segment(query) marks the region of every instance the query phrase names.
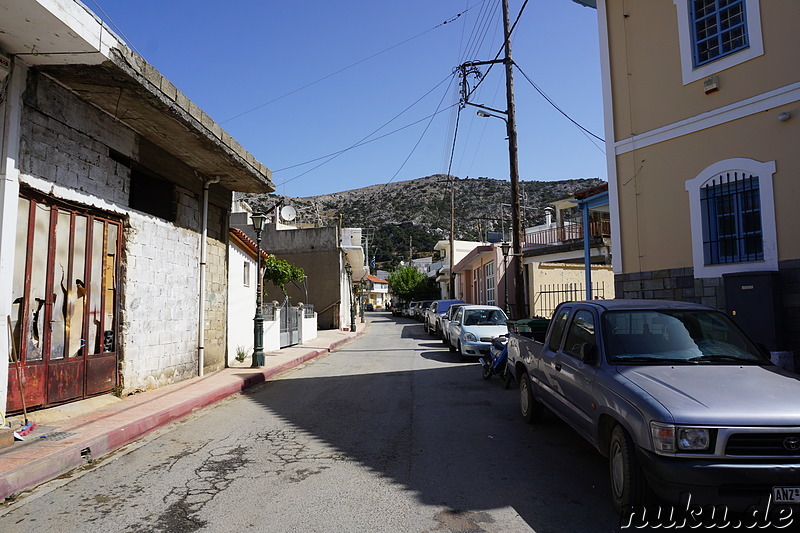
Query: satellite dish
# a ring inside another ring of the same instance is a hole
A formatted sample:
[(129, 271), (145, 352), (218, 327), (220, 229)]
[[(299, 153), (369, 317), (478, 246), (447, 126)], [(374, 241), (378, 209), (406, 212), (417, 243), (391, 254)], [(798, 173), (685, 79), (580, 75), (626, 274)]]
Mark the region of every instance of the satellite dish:
[(280, 211), (281, 218), (287, 221), (291, 221), (295, 219), (297, 214), (296, 209), (292, 206), (287, 206), (282, 207)]

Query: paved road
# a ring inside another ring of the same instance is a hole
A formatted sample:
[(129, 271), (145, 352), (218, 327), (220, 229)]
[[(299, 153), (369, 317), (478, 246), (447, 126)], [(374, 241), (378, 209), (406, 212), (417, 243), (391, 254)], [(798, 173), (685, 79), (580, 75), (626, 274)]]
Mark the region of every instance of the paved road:
[(505, 390), (499, 380), (482, 381), (478, 364), (459, 360), (415, 322), (376, 312), (368, 334), (342, 349), (175, 424), (65, 480), (36, 490), (34, 495), (0, 512), (0, 532), (124, 531), (133, 533), (215, 531), (493, 532), (497, 531), (598, 532), (615, 530), (619, 522), (611, 508), (605, 460), (572, 431), (550, 415), (541, 426), (526, 426), (518, 415), (517, 390)]

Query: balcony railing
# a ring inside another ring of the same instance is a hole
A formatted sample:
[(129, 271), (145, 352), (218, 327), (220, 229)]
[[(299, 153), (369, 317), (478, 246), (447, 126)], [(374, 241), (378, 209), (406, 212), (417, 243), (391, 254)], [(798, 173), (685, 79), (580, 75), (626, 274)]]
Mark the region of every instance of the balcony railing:
[[(524, 244), (523, 248), (565, 244), (583, 240), (584, 236), (584, 229), (582, 223), (578, 223), (529, 233), (524, 235)], [(610, 237), (610, 220), (604, 219), (605, 220), (594, 221), (589, 224), (590, 237), (595, 238)]]

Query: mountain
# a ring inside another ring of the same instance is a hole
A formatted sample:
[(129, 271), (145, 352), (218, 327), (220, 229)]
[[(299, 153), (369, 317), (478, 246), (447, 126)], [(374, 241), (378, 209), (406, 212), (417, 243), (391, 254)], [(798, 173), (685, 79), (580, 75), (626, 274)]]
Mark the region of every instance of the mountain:
[[(283, 199), (285, 205), (292, 205), (297, 211), (296, 222), (313, 225), (333, 225), (340, 221), (344, 227), (370, 228), (369, 255), (376, 254), (376, 263), (387, 269), (394, 267), (400, 260), (409, 258), (410, 250), (414, 257), (430, 256), (437, 241), (449, 238), (451, 193), (448, 175), (433, 175), (423, 178), (377, 185), (331, 194), (299, 198), (285, 197), (278, 195), (237, 194), (236, 199), (244, 200), (256, 211), (270, 209), (276, 200)], [(510, 181), (487, 178), (455, 179), (454, 186), (454, 231), (456, 240), (485, 241), (487, 232), (510, 232)], [(520, 193), (524, 228), (544, 222), (544, 207), (548, 202), (603, 183), (598, 177), (557, 181), (520, 181)]]

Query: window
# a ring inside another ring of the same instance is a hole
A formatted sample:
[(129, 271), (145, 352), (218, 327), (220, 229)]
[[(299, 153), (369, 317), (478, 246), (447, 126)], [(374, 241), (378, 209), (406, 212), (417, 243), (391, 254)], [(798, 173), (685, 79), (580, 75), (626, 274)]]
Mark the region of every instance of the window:
[(496, 289), (495, 283), (494, 268), (494, 262), (485, 265), (486, 293), (486, 301), (487, 305), (495, 305), (496, 303), (495, 295)]
[(480, 291), (480, 268), (473, 269), (473, 284), (474, 302), (477, 304), (483, 304), (482, 297), (482, 291)]
[(559, 315), (553, 318), (553, 325), (548, 344), (549, 349), (554, 352), (558, 350), (560, 346), (563, 334), (571, 309), (569, 308), (563, 308)]
[(692, 0), (691, 12), (693, 31), (694, 66), (697, 67), (732, 53), (748, 47), (745, 7), (745, 0)]
[(250, 286), (250, 263), (246, 261), (243, 264), (243, 284), (246, 288)]
[(777, 270), (778, 257), (772, 179), (776, 169), (774, 161), (765, 163), (742, 158), (721, 161), (708, 167), (696, 177), (686, 182), (686, 189), (689, 193), (690, 215), (694, 274), (695, 278), (720, 277), (726, 273), (762, 270)]
[(700, 80), (764, 54), (760, 22), (760, 0), (673, 0), (677, 10), (682, 77), (684, 85)]
[(174, 222), (176, 218), (175, 187), (171, 182), (158, 178), (135, 169), (131, 173), (130, 207), (165, 220)]
[(758, 177), (734, 172), (721, 174), (702, 187), (701, 192), (702, 212), (706, 219), (704, 224), (707, 228), (704, 250), (705, 265), (759, 260), (763, 260), (763, 246), (761, 226), (759, 189)]
[(564, 348), (564, 352), (574, 357), (580, 358), (582, 353), (582, 345), (587, 343), (595, 345), (594, 319), (590, 311), (580, 310), (576, 312), (571, 325), (566, 340)]

